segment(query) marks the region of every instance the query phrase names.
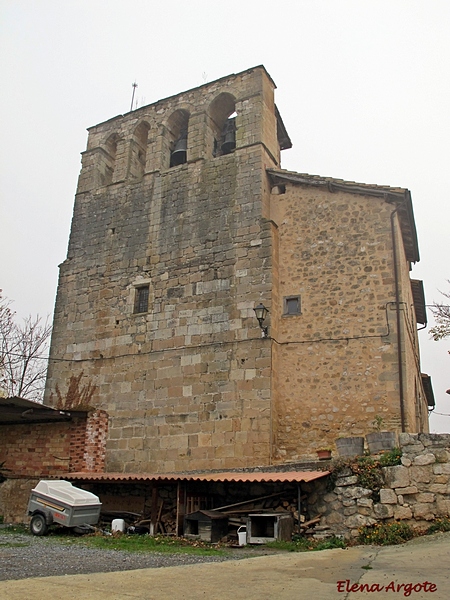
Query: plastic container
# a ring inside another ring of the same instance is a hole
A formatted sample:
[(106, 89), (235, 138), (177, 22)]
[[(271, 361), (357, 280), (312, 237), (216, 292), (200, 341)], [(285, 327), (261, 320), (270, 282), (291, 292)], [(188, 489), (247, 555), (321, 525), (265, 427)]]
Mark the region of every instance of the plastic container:
[(113, 533), (115, 532), (119, 532), (124, 533), (126, 528), (125, 521), (122, 519), (113, 519), (111, 528)]
[(238, 542), (239, 546), (245, 546), (247, 542), (246, 540), (247, 536), (247, 531), (246, 526), (242, 526), (237, 529), (238, 538)]

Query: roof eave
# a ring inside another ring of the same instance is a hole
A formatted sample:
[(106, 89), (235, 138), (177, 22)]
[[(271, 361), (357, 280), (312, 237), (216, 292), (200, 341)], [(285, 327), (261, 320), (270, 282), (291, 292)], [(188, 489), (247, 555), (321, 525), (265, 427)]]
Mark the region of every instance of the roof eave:
[(316, 176), (277, 169), (267, 169), (267, 173), (273, 184), (286, 183), (316, 187), (328, 189), (331, 193), (340, 191), (353, 194), (379, 198), (397, 207), (405, 250), (407, 260), (412, 263), (419, 262), (420, 258), (417, 235), (410, 191), (403, 188), (394, 188), (387, 186), (379, 186), (346, 181), (329, 177)]

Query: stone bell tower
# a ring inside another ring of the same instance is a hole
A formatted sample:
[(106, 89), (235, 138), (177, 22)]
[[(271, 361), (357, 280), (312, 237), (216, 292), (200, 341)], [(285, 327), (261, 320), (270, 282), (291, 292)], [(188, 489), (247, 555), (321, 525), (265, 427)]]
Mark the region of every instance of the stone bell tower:
[(83, 154), (67, 257), (60, 269), (45, 403), (72, 406), (82, 404), (89, 389), (89, 405), (110, 415), (105, 449), (107, 471), (136, 472), (172, 472), (201, 469), (235, 468), (271, 463), (272, 429), (271, 340), (262, 338), (253, 310), (260, 301), (271, 310), (274, 253), (269, 211), (270, 187), (266, 169), (279, 168), (281, 149), (290, 147), (290, 141), (274, 102), (274, 83), (262, 65), (159, 101), (90, 128), (87, 149)]

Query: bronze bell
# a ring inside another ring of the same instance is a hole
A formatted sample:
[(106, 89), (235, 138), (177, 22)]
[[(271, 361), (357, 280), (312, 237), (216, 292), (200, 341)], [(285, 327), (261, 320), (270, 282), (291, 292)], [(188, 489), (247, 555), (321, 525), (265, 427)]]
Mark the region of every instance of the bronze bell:
[(223, 141), (221, 145), (221, 151), (223, 155), (229, 154), (235, 149), (236, 145), (236, 135), (235, 118), (228, 120), (225, 125), (222, 132), (222, 137)]
[(180, 165), (186, 163), (187, 159), (187, 131), (183, 130), (181, 133), (179, 138), (175, 144), (174, 150), (172, 151), (171, 156), (170, 166), (175, 166)]

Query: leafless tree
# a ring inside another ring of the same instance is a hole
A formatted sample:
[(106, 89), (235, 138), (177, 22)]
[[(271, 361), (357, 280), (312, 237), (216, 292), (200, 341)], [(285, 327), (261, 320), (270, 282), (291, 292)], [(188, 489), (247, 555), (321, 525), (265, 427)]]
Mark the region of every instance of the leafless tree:
[(49, 317), (44, 322), (39, 315), (34, 318), (30, 316), (25, 319), (22, 326), (15, 322), (15, 313), (10, 309), (11, 301), (0, 297), (0, 392), (7, 396), (16, 396), (36, 401), (42, 402), (47, 368), (47, 361), (48, 349), (52, 327), (49, 323)]
[[(450, 307), (449, 303), (438, 303), (434, 302), (431, 309), (436, 321), (436, 325), (430, 329), (430, 333), (435, 341), (450, 337)], [(450, 300), (450, 292), (440, 292), (443, 296)], [(450, 283), (449, 279), (448, 283)]]

